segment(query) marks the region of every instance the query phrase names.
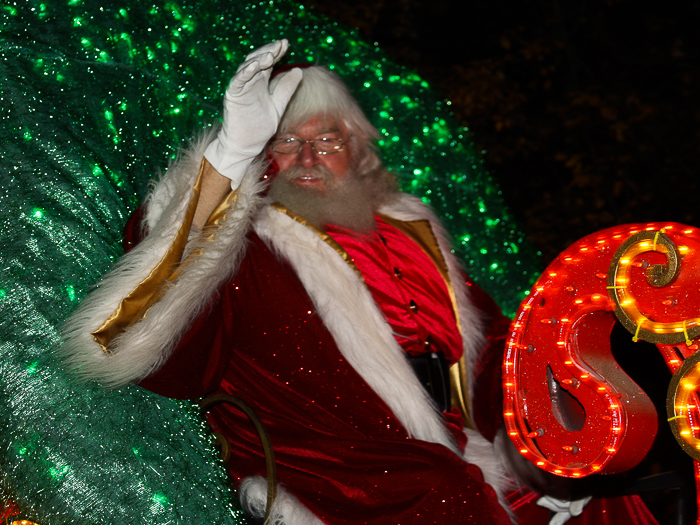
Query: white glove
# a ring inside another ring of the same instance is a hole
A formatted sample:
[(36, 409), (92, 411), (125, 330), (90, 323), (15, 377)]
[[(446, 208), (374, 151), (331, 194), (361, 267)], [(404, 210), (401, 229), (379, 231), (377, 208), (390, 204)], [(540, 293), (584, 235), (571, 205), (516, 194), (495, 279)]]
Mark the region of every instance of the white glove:
[(283, 113), (302, 78), (301, 70), (296, 68), (284, 75), (274, 87), (274, 92), (269, 92), (269, 82), (272, 68), (287, 51), (288, 44), (287, 40), (280, 40), (257, 49), (247, 56), (245, 62), (239, 66), (226, 91), (224, 102), (224, 115), (222, 129), (205, 150), (204, 156), (220, 174), (230, 179), (232, 189), (237, 188), (252, 160), (259, 154), (276, 131)]
[(582, 512), (584, 508), (592, 498), (591, 496), (578, 500), (572, 501), (562, 500), (548, 496), (543, 496), (537, 501), (537, 505), (547, 508), (555, 513), (549, 521), (549, 525), (561, 525), (567, 522), (570, 518), (579, 516)]

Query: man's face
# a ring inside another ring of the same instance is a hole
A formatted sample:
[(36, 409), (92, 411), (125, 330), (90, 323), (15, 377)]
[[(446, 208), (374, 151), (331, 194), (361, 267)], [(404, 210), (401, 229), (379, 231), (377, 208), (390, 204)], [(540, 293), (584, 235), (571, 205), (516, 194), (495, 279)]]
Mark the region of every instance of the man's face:
[(272, 157), (279, 167), (281, 176), (285, 176), (285, 171), (294, 168), (290, 173), (290, 183), (320, 192), (329, 190), (327, 179), (314, 174), (313, 168), (317, 166), (325, 167), (335, 176), (336, 180), (346, 177), (349, 171), (350, 163), (350, 153), (348, 143), (349, 138), (335, 119), (317, 115), (288, 133), (278, 136), (277, 139), (283, 139), (294, 138), (302, 142), (324, 138), (342, 139), (345, 144), (342, 150), (334, 153), (324, 154), (318, 154), (312, 147), (312, 143), (304, 143), (299, 153), (285, 154), (271, 151)]

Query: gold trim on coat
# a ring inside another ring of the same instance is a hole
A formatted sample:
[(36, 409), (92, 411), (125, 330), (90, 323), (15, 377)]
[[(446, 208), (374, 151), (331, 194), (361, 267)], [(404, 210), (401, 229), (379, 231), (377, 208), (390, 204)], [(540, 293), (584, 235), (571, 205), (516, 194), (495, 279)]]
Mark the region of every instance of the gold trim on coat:
[[(193, 219), (200, 195), (204, 164), (203, 160), (198, 175), (192, 190), (192, 194), (182, 223), (171, 246), (149, 275), (130, 292), (119, 304), (115, 310), (100, 327), (91, 334), (95, 340), (107, 355), (111, 354), (109, 347), (110, 343), (130, 326), (145, 316), (152, 305), (160, 299), (167, 288), (167, 284), (176, 279), (184, 268), (199, 252), (190, 253), (185, 261), (181, 261), (187, 243)], [(206, 230), (211, 230), (206, 239), (211, 240), (215, 235), (214, 230), (225, 217), (225, 211), (228, 207), (237, 197), (237, 193), (233, 190), (216, 208), (209, 218), (205, 226)]]
[[(459, 334), (463, 336), (456, 295), (447, 265), (429, 220), (403, 221), (380, 214), (381, 218), (404, 233), (417, 243), (433, 261), (444, 280), (449, 294)], [(463, 356), (449, 368), (452, 405), (458, 407), (462, 413), (464, 425), (469, 428), (475, 429), (471, 416), (465, 356)]]

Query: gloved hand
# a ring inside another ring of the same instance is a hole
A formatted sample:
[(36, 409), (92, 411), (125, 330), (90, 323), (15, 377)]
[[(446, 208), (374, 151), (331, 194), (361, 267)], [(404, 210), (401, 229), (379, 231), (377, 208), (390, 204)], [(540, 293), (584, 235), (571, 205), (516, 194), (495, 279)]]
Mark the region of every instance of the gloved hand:
[(571, 501), (562, 500), (548, 496), (543, 496), (537, 501), (537, 505), (547, 508), (555, 513), (549, 521), (549, 525), (561, 525), (567, 522), (570, 518), (579, 516), (583, 511), (584, 508), (592, 498), (590, 496), (579, 500)]
[(226, 91), (224, 102), (224, 115), (222, 128), (216, 139), (209, 144), (205, 151), (204, 156), (220, 174), (230, 179), (232, 189), (237, 188), (251, 162), (263, 149), (268, 141), (275, 133), (285, 109), (302, 78), (302, 71), (296, 67), (283, 76), (276, 85), (273, 92), (269, 92), (269, 82), (272, 68), (287, 51), (288, 44), (287, 40), (280, 40), (257, 49), (247, 56), (245, 62), (239, 66)]

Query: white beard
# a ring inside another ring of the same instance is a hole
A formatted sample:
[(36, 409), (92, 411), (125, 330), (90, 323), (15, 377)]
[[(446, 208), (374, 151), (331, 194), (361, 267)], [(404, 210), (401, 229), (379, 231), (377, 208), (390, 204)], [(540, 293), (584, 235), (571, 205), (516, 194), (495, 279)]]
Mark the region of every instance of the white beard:
[[(360, 232), (372, 231), (376, 226), (374, 216), (379, 206), (396, 194), (396, 183), (394, 177), (383, 169), (378, 173), (361, 176), (351, 169), (345, 177), (339, 178), (324, 166), (318, 165), (308, 168), (297, 165), (279, 173), (270, 186), (269, 195), (273, 202), (278, 202), (303, 217), (321, 230), (326, 225), (336, 225)], [(293, 181), (304, 174), (308, 174), (321, 181), (323, 189), (306, 187)]]

